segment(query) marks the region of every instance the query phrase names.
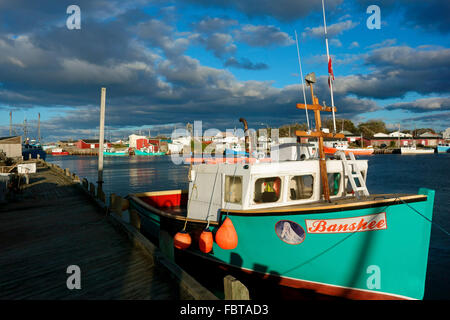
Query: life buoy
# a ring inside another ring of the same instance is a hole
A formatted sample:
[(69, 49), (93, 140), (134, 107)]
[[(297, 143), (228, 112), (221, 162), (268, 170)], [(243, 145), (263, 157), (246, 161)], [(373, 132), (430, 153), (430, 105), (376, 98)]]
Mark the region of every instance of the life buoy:
[(174, 236), (174, 247), (178, 249), (183, 250), (187, 248), (191, 245), (192, 240), (190, 235), (184, 230), (183, 230), (179, 232)]
[(209, 229), (205, 229), (200, 235), (199, 240), (199, 248), (202, 252), (207, 253), (208, 253), (212, 250), (213, 244), (213, 237), (212, 233)]
[(217, 245), (221, 248), (226, 250), (230, 250), (236, 248), (238, 243), (238, 237), (232, 222), (230, 218), (228, 216), (224, 221), (221, 226), (216, 233), (215, 238)]

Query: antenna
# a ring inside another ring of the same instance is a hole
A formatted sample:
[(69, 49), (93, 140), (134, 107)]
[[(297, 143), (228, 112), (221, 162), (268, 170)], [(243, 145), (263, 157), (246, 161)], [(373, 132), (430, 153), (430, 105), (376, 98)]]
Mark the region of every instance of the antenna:
[(309, 120), (308, 112), (306, 100), (305, 86), (304, 86), (302, 69), (301, 64), (301, 60), (299, 50), (298, 39), (296, 29), (295, 32), (297, 50), (299, 65), (300, 73), (300, 77), (302, 85), (303, 94), (304, 100), (305, 109), (308, 131), (310, 131), (310, 127)]
[[(327, 58), (329, 69), (329, 73), (330, 73), (331, 62), (329, 52), (328, 42), (327, 31), (326, 22), (325, 11), (324, 0), (322, 0), (323, 15), (324, 25), (325, 40), (326, 44)], [(333, 84), (329, 74), (329, 83), (330, 87), (331, 101), (333, 122), (334, 133), (336, 133), (336, 125), (334, 107), (333, 85)]]

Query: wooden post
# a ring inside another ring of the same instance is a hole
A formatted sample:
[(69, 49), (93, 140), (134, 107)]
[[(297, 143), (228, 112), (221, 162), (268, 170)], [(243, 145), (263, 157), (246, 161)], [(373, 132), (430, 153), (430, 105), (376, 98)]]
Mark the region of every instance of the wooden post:
[(98, 186), (97, 191), (97, 197), (100, 201), (105, 202), (105, 194), (102, 189)]
[(161, 251), (170, 261), (174, 261), (174, 249), (173, 238), (166, 230), (160, 229), (159, 236), (159, 247)]
[(107, 88), (101, 88), (101, 96), (100, 115), (99, 142), (98, 163), (98, 182), (97, 180), (98, 188), (101, 192), (102, 190), (103, 178), (103, 159), (104, 137), (104, 133), (105, 111), (106, 89)]
[(123, 200), (121, 196), (116, 195), (113, 197), (111, 197), (112, 201), (111, 207), (111, 211), (118, 215), (118, 216), (122, 217), (122, 200)]
[(140, 230), (141, 224), (140, 218), (137, 211), (134, 209), (129, 209), (130, 218), (130, 222), (132, 226), (136, 228), (138, 230)]
[[(325, 155), (323, 147), (323, 137), (321, 134), (318, 138), (319, 158), (319, 162), (321, 179), (324, 198), (325, 201), (330, 201), (330, 194), (329, 189), (327, 172)], [(315, 118), (315, 123), (316, 131), (322, 133), (320, 111), (316, 109), (314, 110)], [(318, 99), (314, 96), (313, 89), (313, 84), (309, 83), (311, 91), (312, 100), (314, 105), (318, 105)]]
[(69, 168), (65, 168), (64, 172), (66, 176), (69, 176), (70, 178), (71, 174), (69, 170)]
[(89, 186), (89, 191), (91, 195), (91, 196), (95, 197), (95, 185), (92, 183), (90, 183)]
[(227, 275), (224, 279), (224, 288), (225, 300), (250, 300), (249, 293), (248, 289), (238, 280), (232, 276), (231, 275)]

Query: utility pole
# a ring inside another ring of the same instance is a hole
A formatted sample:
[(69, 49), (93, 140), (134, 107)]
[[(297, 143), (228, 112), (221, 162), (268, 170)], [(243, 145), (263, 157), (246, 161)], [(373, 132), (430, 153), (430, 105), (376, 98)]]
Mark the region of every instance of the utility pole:
[(38, 142), (40, 145), (41, 141), (40, 128), (40, 113), (38, 113)]
[(107, 88), (101, 88), (101, 94), (100, 117), (99, 139), (98, 162), (98, 182), (97, 180), (98, 188), (97, 197), (104, 193), (103, 192), (102, 188), (103, 182), (103, 160), (104, 138), (104, 133), (105, 111), (106, 89)]
[(26, 119), (24, 119), (23, 126), (24, 138), (25, 143), (27, 139), (27, 130)]
[(12, 136), (12, 111), (10, 111), (10, 122), (9, 135)]

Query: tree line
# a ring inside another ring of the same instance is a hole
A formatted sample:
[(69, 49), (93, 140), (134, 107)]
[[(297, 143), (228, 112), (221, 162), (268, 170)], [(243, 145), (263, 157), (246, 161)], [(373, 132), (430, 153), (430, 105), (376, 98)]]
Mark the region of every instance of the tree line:
[[(374, 134), (381, 133), (388, 134), (399, 130), (389, 130), (383, 120), (371, 120), (355, 125), (350, 119), (342, 119), (336, 118), (336, 132), (347, 131), (355, 135), (362, 135), (367, 138), (373, 138)], [(294, 124), (290, 124), (282, 125), (279, 129), (279, 136), (282, 137), (295, 136), (295, 131), (298, 130), (305, 131), (309, 129), (306, 123), (296, 123)], [(402, 133), (408, 133), (416, 136), (428, 132), (436, 133), (432, 128), (418, 128), (414, 130), (401, 130)], [(333, 120), (330, 118), (322, 121), (322, 128), (328, 128), (333, 133)]]

